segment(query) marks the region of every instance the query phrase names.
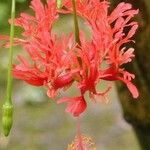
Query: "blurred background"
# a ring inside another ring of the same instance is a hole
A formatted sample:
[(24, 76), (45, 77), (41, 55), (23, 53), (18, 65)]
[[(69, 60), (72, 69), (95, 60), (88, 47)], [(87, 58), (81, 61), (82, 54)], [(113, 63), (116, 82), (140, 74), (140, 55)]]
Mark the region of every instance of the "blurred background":
[[(14, 80), (13, 96), (14, 110), (14, 122), (12, 130), (10, 135), (7, 139), (2, 135), (1, 120), (0, 123), (0, 150), (66, 150), (68, 144), (72, 142), (74, 138), (76, 130), (76, 121), (71, 115), (64, 112), (65, 108), (65, 105), (57, 105), (54, 100), (49, 99), (46, 94), (46, 89), (42, 88), (38, 88), (27, 84), (21, 81)], [(108, 104), (100, 103), (94, 103), (87, 99), (88, 103), (88, 107), (87, 111), (83, 114), (81, 118), (82, 122), (82, 133), (86, 135), (91, 137), (96, 144), (98, 150), (140, 150), (139, 144), (131, 126), (127, 124), (123, 117), (124, 107), (123, 112), (120, 104), (120, 98), (122, 99), (123, 95), (117, 94), (116, 86), (113, 82), (113, 89), (110, 93), (109, 97), (110, 101)], [(4, 101), (5, 94), (6, 88), (6, 81), (8, 58), (8, 49), (0, 48), (0, 108), (1, 108)], [(8, 19), (10, 15), (11, 0), (0, 0), (0, 34), (9, 34), (9, 30)], [(72, 16), (62, 16), (59, 21), (55, 23), (53, 31), (60, 33), (64, 32), (67, 34), (68, 32), (73, 30)], [(29, 7), (30, 0), (17, 0), (17, 17), (20, 12), (30, 12)], [(90, 36), (89, 29), (85, 27), (82, 20), (80, 20), (80, 26), (87, 34), (87, 36)], [(75, 95), (77, 91), (73, 87), (66, 93), (61, 93), (67, 95)], [(14, 52), (14, 59), (17, 54), (23, 50), (19, 47), (15, 47)], [(21, 32), (20, 28), (16, 28), (15, 33), (16, 36), (19, 36)], [(100, 87), (102, 89), (106, 87), (105, 83)], [(0, 110), (0, 119), (2, 115), (2, 109)], [(113, 3), (114, 7), (117, 2), (115, 1), (116, 2)], [(121, 104), (123, 104), (122, 100)], [(122, 92), (123, 90), (119, 91)], [(120, 90), (120, 84), (119, 87)]]

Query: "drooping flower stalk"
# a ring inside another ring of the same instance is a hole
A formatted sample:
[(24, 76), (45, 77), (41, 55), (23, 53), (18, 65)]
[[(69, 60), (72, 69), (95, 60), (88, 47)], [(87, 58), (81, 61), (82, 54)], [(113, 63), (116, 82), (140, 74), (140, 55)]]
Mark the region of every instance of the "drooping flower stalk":
[[(78, 19), (76, 11), (76, 0), (72, 0), (73, 11), (74, 23), (74, 28), (75, 36), (75, 40), (80, 46), (81, 44), (79, 34), (79, 30)], [(78, 115), (77, 120), (77, 139), (79, 140), (77, 140), (79, 143), (77, 150), (84, 150), (83, 146), (82, 137), (80, 129), (80, 119)]]
[(9, 57), (8, 69), (7, 80), (7, 85), (6, 96), (5, 103), (3, 105), (3, 115), (2, 119), (3, 131), (4, 135), (7, 136), (9, 135), (12, 125), (13, 121), (13, 113), (12, 96), (12, 65), (13, 53), (14, 31), (14, 27), (15, 11), (15, 0), (12, 0), (11, 16), (11, 20), (10, 35), (10, 40)]
[(75, 40), (80, 46), (81, 44), (79, 36), (79, 28), (77, 15), (76, 10), (76, 1), (74, 0), (72, 0), (73, 11), (74, 23), (74, 28), (75, 36)]

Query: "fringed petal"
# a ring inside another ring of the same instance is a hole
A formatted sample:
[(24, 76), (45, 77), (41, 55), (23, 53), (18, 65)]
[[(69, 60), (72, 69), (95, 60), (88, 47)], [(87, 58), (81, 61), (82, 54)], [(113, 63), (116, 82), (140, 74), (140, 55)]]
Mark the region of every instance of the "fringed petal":
[(81, 97), (68, 98), (70, 97), (62, 98), (56, 102), (59, 104), (66, 102), (68, 103), (66, 110), (66, 112), (72, 113), (71, 114), (75, 117), (79, 116), (79, 115), (84, 112), (87, 106), (86, 102), (83, 96), (79, 96)]

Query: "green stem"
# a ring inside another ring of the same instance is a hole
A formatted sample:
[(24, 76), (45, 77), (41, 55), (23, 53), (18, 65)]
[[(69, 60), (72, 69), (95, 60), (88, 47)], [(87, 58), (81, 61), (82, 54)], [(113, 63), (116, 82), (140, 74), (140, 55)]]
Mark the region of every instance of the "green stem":
[(9, 57), (8, 69), (7, 80), (7, 85), (6, 96), (5, 103), (3, 105), (3, 113), (2, 120), (3, 132), (5, 136), (8, 136), (10, 132), (13, 122), (13, 113), (12, 96), (12, 67), (13, 51), (14, 34), (14, 27), (15, 11), (15, 0), (12, 0), (12, 6), (11, 15), (11, 19), (10, 36), (10, 40)]
[(8, 70), (7, 79), (7, 85), (6, 102), (10, 104), (12, 104), (12, 99), (11, 101), (12, 93), (12, 64), (13, 54), (13, 50), (14, 34), (14, 27), (15, 11), (15, 0), (12, 0), (12, 5), (11, 16), (11, 20), (10, 35), (10, 41), (9, 56)]
[(79, 36), (79, 28), (77, 15), (76, 10), (76, 4), (75, 0), (72, 0), (73, 9), (74, 23), (75, 36), (75, 40), (80, 46), (81, 44)]
[(61, 9), (62, 5), (62, 0), (56, 0), (57, 4), (57, 8), (60, 9)]

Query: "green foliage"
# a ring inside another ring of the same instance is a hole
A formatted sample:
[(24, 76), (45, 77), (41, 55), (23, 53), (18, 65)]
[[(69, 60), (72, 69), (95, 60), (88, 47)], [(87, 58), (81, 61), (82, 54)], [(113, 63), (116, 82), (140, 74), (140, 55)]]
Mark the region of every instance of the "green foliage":
[(5, 2), (1, 1), (0, 4), (0, 26), (4, 26), (6, 23), (7, 22), (8, 24), (8, 21), (6, 21), (6, 18), (8, 18), (9, 6), (9, 4)]
[(28, 1), (26, 0), (16, 0), (16, 2), (20, 2), (20, 3)]
[[(8, 19), (10, 18), (11, 8), (11, 2), (13, 1), (9, 0), (0, 0), (0, 34), (2, 34), (6, 32), (4, 31), (8, 31), (9, 26)], [(29, 3), (30, 5), (31, 0), (16, 0), (16, 9), (17, 7), (16, 11), (16, 15), (17, 17), (19, 13), (24, 11), (29, 8)]]

